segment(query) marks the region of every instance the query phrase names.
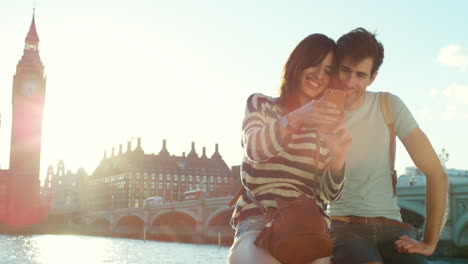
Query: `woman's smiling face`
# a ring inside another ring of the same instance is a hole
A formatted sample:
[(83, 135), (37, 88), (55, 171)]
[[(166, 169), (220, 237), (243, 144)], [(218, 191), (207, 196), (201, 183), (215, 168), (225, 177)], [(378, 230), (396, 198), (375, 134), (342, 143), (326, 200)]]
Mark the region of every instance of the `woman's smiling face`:
[(318, 64), (314, 66), (307, 68), (301, 73), (300, 82), (299, 93), (303, 100), (307, 102), (320, 96), (329, 83), (333, 69), (332, 67), (333, 57), (333, 53), (329, 52), (325, 58)]

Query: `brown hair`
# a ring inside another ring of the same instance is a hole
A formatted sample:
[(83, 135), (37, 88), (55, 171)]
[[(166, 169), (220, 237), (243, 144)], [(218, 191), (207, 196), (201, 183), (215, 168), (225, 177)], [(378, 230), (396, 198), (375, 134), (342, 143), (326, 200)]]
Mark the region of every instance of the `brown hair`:
[(384, 49), (382, 43), (376, 39), (376, 34), (372, 33), (361, 27), (359, 27), (340, 37), (337, 42), (336, 55), (336, 60), (339, 64), (344, 57), (350, 56), (354, 61), (360, 61), (368, 57), (372, 58), (373, 64), (371, 71), (371, 75), (378, 71), (380, 67), (383, 62), (384, 54)]
[(278, 103), (286, 108), (288, 112), (293, 110), (299, 106), (298, 88), (300, 83), (300, 76), (303, 71), (308, 68), (320, 64), (330, 51), (334, 52), (336, 45), (334, 41), (325, 35), (316, 33), (308, 36), (299, 43), (292, 52), (289, 57), (283, 68), (280, 87), (280, 95), (278, 99)]

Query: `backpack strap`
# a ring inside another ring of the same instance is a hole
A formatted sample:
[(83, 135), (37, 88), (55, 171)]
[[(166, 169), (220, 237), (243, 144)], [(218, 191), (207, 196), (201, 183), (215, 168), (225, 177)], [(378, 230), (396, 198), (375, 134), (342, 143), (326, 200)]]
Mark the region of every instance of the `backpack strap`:
[(385, 92), (379, 92), (380, 105), (381, 111), (388, 128), (390, 139), (390, 145), (389, 152), (392, 183), (394, 198), (397, 194), (396, 191), (397, 177), (397, 173), (395, 169), (395, 153), (396, 151), (395, 132), (393, 120), (393, 115), (391, 107), (390, 98), (389, 93)]
[(227, 205), (228, 207), (232, 207), (242, 195), (246, 189), (244, 189), (246, 188), (242, 185), (240, 189), (233, 197)]

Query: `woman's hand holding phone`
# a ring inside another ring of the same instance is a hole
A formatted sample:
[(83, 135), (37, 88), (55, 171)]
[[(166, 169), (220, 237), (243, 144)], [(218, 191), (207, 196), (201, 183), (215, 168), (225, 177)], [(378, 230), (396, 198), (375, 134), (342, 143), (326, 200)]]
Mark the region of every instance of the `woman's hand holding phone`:
[(289, 116), (291, 123), (295, 124), (295, 127), (304, 127), (308, 128), (326, 126), (333, 126), (340, 121), (342, 113), (333, 102), (325, 101), (310, 101), (301, 107), (291, 112)]

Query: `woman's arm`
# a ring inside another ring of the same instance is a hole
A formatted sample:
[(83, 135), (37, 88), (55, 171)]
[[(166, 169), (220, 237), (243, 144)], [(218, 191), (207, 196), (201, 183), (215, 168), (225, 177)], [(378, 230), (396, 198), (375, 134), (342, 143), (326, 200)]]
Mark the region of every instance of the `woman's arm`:
[(329, 162), (327, 167), (324, 172), (322, 179), (322, 192), (326, 200), (331, 201), (335, 201), (340, 198), (345, 180), (345, 156), (351, 146), (352, 138), (349, 132), (344, 127), (341, 123), (333, 132), (332, 134), (324, 134), (319, 132), (319, 137), (325, 141), (330, 152), (330, 157), (326, 160)]
[(243, 125), (243, 145), (247, 158), (256, 162), (266, 161), (275, 156), (288, 144), (295, 130), (299, 129), (303, 126), (310, 127), (327, 124), (327, 125), (334, 124), (339, 120), (331, 115), (340, 115), (341, 113), (333, 103), (325, 101), (312, 101), (293, 111), (287, 114), (280, 119), (270, 123), (266, 122), (268, 118), (274, 118), (278, 116), (274, 111), (279, 109), (274, 107), (274, 103), (267, 97), (260, 94), (253, 94), (248, 98)]
[[(291, 136), (291, 134), (282, 123), (280, 119), (270, 123), (267, 122), (267, 114), (274, 115), (274, 104), (270, 100), (270, 99), (260, 94), (253, 94), (248, 98), (242, 130), (243, 130), (243, 147), (247, 158), (255, 162), (267, 161), (269, 159), (275, 156), (282, 150), (289, 140)], [(272, 115), (270, 118), (274, 118)]]

